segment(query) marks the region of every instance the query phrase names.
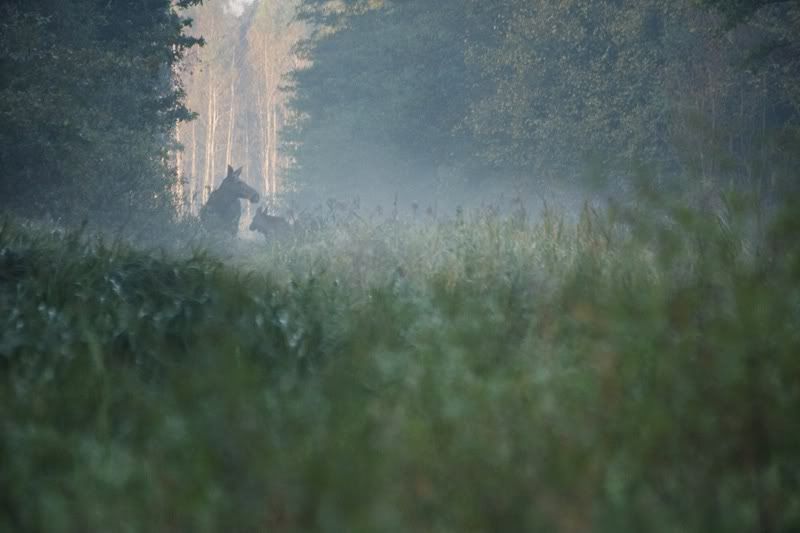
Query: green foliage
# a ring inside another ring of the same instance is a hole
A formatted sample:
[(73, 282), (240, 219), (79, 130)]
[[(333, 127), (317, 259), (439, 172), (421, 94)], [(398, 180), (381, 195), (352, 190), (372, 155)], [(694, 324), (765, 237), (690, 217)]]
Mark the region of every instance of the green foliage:
[(786, 115), (791, 114), (793, 119), (790, 123), (797, 129), (797, 119), (800, 112), (800, 85), (797, 80), (800, 75), (800, 13), (800, 3), (796, 0), (779, 1), (763, 0), (736, 0), (732, 1), (710, 0), (700, 0), (700, 4), (706, 6), (723, 17), (725, 28), (731, 33), (738, 31), (748, 36), (743, 42), (747, 60), (746, 64), (748, 68), (756, 71), (767, 79), (772, 91), (779, 96), (779, 111)]
[(302, 185), (363, 191), (378, 180), (400, 186), (432, 182), (431, 169), (441, 166), (460, 167), (472, 172), (482, 167), (482, 161), (472, 158), (469, 135), (461, 126), (478, 78), (465, 63), (463, 45), (469, 31), (467, 15), (460, 0), (441, 1), (434, 4), (420, 0), (405, 2), (344, 2), (339, 10), (332, 9), (330, 2), (304, 1), (305, 17), (317, 24), (324, 24), (301, 48), (302, 55), (311, 63), (307, 67), (294, 72), (291, 78), (293, 107), (300, 119), (287, 130), (285, 143), (296, 162), (292, 178)]
[(588, 207), (574, 224), (550, 210), (534, 222), (520, 205), (507, 218), (490, 209), (443, 220), (380, 222), (363, 217), (337, 222), (295, 242), (258, 244), (227, 267), (208, 254), (181, 258), (143, 253), (80, 234), (44, 232), (6, 221), (0, 233), (0, 529), (14, 531), (581, 531), (792, 531), (800, 524), (798, 474), (800, 379), (800, 256), (791, 212), (766, 235), (751, 231), (747, 204), (731, 196), (722, 217), (661, 200), (603, 214)]
[[(488, 89), (483, 98), (473, 102), (467, 121), (485, 157), (502, 164), (541, 176), (570, 176), (580, 172), (585, 160), (600, 162), (615, 173), (623, 173), (637, 158), (662, 165), (667, 178), (692, 174), (699, 180), (738, 180), (752, 185), (755, 180), (747, 165), (761, 160), (776, 168), (785, 160), (790, 168), (794, 167), (793, 153), (768, 148), (776, 130), (784, 131), (798, 119), (797, 107), (792, 110), (798, 72), (791, 61), (777, 62), (769, 73), (744, 67), (754, 48), (770, 43), (756, 23), (724, 34), (719, 18), (698, 9), (693, 2), (636, 1), (600, 2), (577, 0), (538, 2), (508, 0), (501, 3), (505, 9), (494, 17), (498, 38), (495, 43), (470, 42), (468, 56), (484, 74)], [(789, 17), (783, 33), (796, 26), (796, 18)]]
[(678, 2), (590, 2), (578, 0), (555, 2), (506, 1), (505, 11), (494, 18), (498, 38), (496, 43), (472, 42), (468, 51), (470, 59), (480, 67), (489, 88), (485, 97), (473, 103), (468, 123), (482, 141), (485, 156), (501, 165), (522, 169), (535, 169), (537, 174), (572, 175), (587, 155), (598, 153), (607, 159), (623, 158), (629, 160), (634, 153), (651, 156), (664, 152), (666, 94), (662, 92), (670, 71), (665, 67), (679, 57), (684, 57), (693, 40), (686, 31), (686, 8)]
[(788, 5), (791, 9), (797, 7), (798, 2), (790, 0), (786, 1), (766, 0), (700, 0), (699, 3), (719, 11), (726, 17), (728, 24), (733, 25), (746, 21), (756, 16), (759, 11), (776, 6), (780, 9), (786, 8)]
[[(171, 216), (173, 178), (167, 165), (167, 151), (175, 123), (191, 116), (182, 103), (182, 90), (172, 79), (172, 70), (187, 49), (201, 41), (181, 34), (189, 21), (178, 16), (169, 0), (128, 3), (88, 0), (33, 0), (24, 2), (0, 1), (0, 69), (3, 73), (0, 88), (0, 207), (32, 215), (77, 221), (91, 216), (94, 221), (122, 226), (135, 214)], [(199, 0), (177, 2), (176, 8), (197, 4)]]
[(293, 177), (302, 184), (348, 183), (398, 186), (431, 175), (441, 178), (439, 170), (483, 180), (511, 176), (535, 183), (584, 175), (587, 163), (601, 164), (614, 176), (624, 175), (632, 162), (642, 159), (661, 166), (665, 178), (690, 175), (695, 181), (736, 182), (768, 188), (772, 183), (753, 183), (766, 176), (751, 165), (796, 169), (796, 150), (783, 148), (781, 138), (795, 135), (798, 118), (798, 12), (795, 1), (735, 12), (745, 14), (744, 23), (726, 30), (724, 15), (708, 8), (729, 3), (682, 1), (504, 0), (499, 2), (465, 1), (397, 1), (332, 3), (322, 0), (304, 1), (308, 17), (321, 28), (303, 47), (309, 65), (293, 75), (294, 106), (301, 118), (290, 132), (288, 145), (297, 165)]

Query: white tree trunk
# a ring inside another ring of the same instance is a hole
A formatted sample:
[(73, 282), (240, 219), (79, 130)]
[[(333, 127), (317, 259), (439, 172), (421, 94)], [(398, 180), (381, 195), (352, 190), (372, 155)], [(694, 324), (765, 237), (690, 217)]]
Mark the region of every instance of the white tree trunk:
[(216, 143), (218, 119), (217, 104), (217, 92), (214, 88), (212, 95), (212, 112), (211, 116), (212, 120), (210, 140), (211, 138), (210, 149), (210, 178), (209, 185), (210, 187), (208, 194), (216, 187), (216, 173), (215, 169), (216, 157)]
[(185, 201), (185, 192), (184, 171), (183, 167), (184, 159), (183, 147), (180, 146), (181, 142), (181, 124), (179, 121), (176, 125), (175, 132), (176, 137), (175, 139), (177, 147), (176, 154), (176, 174), (177, 180), (175, 184), (175, 195), (176, 193), (178, 203), (177, 207), (180, 214), (183, 214)]
[(270, 112), (271, 103), (270, 92), (270, 79), (268, 35), (264, 35), (264, 54), (263, 58), (264, 80), (263, 90), (266, 91), (266, 95), (263, 112), (264, 116), (263, 128), (263, 158), (264, 186), (266, 194), (272, 195), (274, 192), (271, 186), (271, 179), (270, 142), (271, 137)]
[(198, 180), (197, 169), (197, 140), (196, 136), (197, 124), (197, 120), (192, 120), (192, 135), (191, 166), (189, 181), (189, 211), (192, 213), (195, 207), (196, 200), (197, 178)]
[(217, 106), (217, 92), (212, 83), (208, 84), (210, 93), (209, 97), (208, 112), (206, 128), (205, 164), (204, 173), (203, 188), (201, 192), (202, 204), (206, 203), (211, 192), (215, 187), (216, 173), (215, 175), (216, 143), (216, 135), (218, 119)]
[(271, 123), (272, 127), (271, 136), (272, 137), (271, 146), (272, 151), (271, 156), (271, 163), (270, 165), (272, 173), (271, 175), (272, 179), (272, 189), (274, 194), (278, 193), (280, 189), (278, 181), (278, 132), (277, 107), (273, 97), (273, 103), (271, 107), (271, 117), (272, 115)]
[(209, 68), (207, 94), (208, 102), (206, 118), (206, 136), (204, 151), (204, 175), (200, 195), (201, 203), (205, 204), (208, 194), (208, 188), (211, 183), (212, 177), (211, 177), (213, 145), (214, 98), (213, 73)]
[(235, 101), (236, 97), (235, 92), (236, 70), (236, 48), (234, 45), (230, 74), (231, 79), (230, 90), (229, 117), (228, 124), (225, 165), (232, 165), (233, 138), (235, 118)]

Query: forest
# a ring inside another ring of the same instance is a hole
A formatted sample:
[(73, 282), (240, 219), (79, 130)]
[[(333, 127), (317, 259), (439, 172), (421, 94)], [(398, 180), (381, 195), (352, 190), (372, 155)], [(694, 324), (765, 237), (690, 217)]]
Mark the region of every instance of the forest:
[(476, 531), (786, 533), (800, 530), (800, 156), (800, 0), (0, 0), (0, 532), (453, 532)]

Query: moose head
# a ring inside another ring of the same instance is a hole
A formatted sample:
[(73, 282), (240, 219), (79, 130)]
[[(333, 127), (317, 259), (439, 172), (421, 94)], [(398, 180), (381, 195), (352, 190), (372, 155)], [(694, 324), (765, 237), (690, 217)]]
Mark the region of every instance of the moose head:
[(227, 174), (220, 186), (215, 192), (219, 192), (230, 198), (249, 200), (252, 203), (257, 203), (260, 199), (260, 194), (241, 179), (241, 172), (243, 167), (234, 170), (232, 166), (228, 165), (227, 170)]

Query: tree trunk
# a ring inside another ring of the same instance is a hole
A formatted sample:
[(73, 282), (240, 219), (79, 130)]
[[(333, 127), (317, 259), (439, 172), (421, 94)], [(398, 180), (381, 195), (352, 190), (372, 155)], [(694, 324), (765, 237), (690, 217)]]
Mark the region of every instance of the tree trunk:
[[(264, 93), (264, 88), (262, 84), (256, 82), (256, 102), (258, 123), (255, 130), (261, 135), (265, 130), (265, 116)], [(266, 195), (268, 191), (268, 185), (265, 180), (266, 170), (263, 160), (259, 160), (261, 152), (258, 149), (254, 155), (254, 159), (261, 168), (261, 174), (255, 184), (261, 194)], [(262, 138), (256, 137), (258, 143), (260, 143)]]
[(212, 179), (211, 174), (212, 170), (213, 150), (214, 94), (213, 81), (213, 73), (209, 68), (208, 79), (208, 88), (207, 92), (208, 104), (206, 118), (206, 132), (204, 167), (204, 176), (202, 182), (202, 188), (200, 192), (201, 203), (205, 204), (209, 193), (208, 189)]
[(211, 77), (212, 82), (208, 85), (210, 90), (207, 123), (207, 127), (205, 159), (206, 163), (202, 194), (202, 204), (206, 203), (209, 195), (215, 186), (215, 162), (217, 118), (217, 97), (216, 90), (213, 86), (213, 77)]
[(236, 64), (236, 48), (234, 45), (230, 74), (231, 78), (230, 91), (229, 115), (227, 137), (226, 154), (225, 165), (232, 165), (232, 159), (233, 139), (235, 116), (235, 98)]
[(213, 94), (212, 103), (213, 101), (212, 124), (210, 158), (211, 164), (210, 175), (211, 179), (210, 183), (212, 191), (216, 185), (216, 173), (215, 169), (216, 157), (216, 134), (218, 122), (217, 103), (217, 92), (215, 88)]
[(263, 65), (264, 71), (264, 83), (263, 90), (267, 92), (264, 104), (264, 121), (263, 140), (264, 144), (263, 151), (263, 158), (264, 186), (266, 195), (270, 195), (274, 192), (271, 186), (271, 182), (270, 147), (271, 134), (270, 117), (271, 98), (270, 97), (270, 80), (269, 57), (268, 44), (269, 40), (267, 35), (264, 36), (264, 61)]
[(271, 144), (272, 151), (271, 156), (271, 161), (270, 168), (271, 166), (272, 189), (274, 194), (279, 193), (277, 156), (278, 154), (278, 133), (277, 112), (277, 108), (274, 97), (271, 109), (271, 117), (272, 115), (271, 123), (272, 127), (271, 134), (272, 139)]
[(196, 200), (197, 178), (198, 180), (197, 171), (197, 141), (196, 136), (197, 124), (197, 120), (192, 120), (192, 140), (191, 163), (191, 168), (189, 180), (190, 189), (189, 192), (189, 211), (192, 212), (195, 206)]
[(177, 122), (175, 130), (176, 152), (176, 176), (177, 180), (175, 184), (175, 195), (176, 193), (178, 203), (177, 208), (180, 214), (183, 214), (184, 208), (185, 191), (184, 172), (183, 166), (184, 160), (183, 148), (181, 145), (181, 123)]

